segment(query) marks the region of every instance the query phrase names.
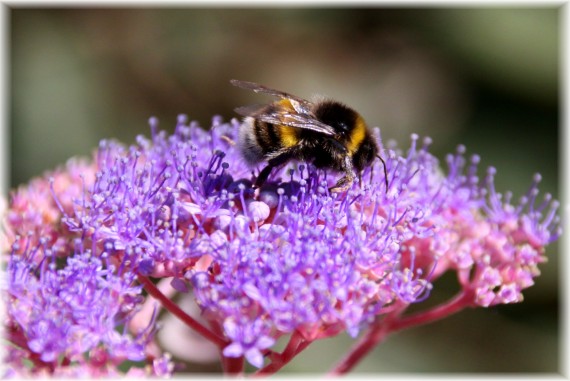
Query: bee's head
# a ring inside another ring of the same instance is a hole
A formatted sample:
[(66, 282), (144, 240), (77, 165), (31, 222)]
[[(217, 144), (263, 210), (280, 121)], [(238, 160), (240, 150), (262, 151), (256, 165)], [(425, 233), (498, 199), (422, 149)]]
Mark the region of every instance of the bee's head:
[(322, 101), (315, 106), (314, 113), (318, 120), (334, 128), (339, 135), (343, 137), (348, 137), (353, 129), (355, 128), (359, 116), (357, 112), (341, 103), (334, 101)]

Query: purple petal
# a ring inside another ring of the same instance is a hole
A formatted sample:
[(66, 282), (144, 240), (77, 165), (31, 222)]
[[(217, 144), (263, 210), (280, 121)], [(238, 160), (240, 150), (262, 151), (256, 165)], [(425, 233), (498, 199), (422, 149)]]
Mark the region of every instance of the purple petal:
[(223, 355), (227, 357), (232, 357), (234, 358), (242, 356), (244, 352), (242, 345), (240, 343), (236, 343), (234, 342), (225, 347), (223, 351)]
[(245, 352), (245, 356), (248, 362), (254, 366), (258, 368), (262, 367), (264, 363), (264, 358), (260, 351), (256, 348), (250, 348)]

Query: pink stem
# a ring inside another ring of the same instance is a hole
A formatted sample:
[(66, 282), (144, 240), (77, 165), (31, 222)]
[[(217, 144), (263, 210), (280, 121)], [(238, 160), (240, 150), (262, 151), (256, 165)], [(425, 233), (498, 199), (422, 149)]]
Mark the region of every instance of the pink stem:
[(272, 352), (270, 356), (271, 360), (271, 363), (254, 373), (253, 376), (265, 376), (273, 374), (279, 370), (310, 345), (312, 341), (310, 340), (306, 340), (298, 331), (294, 331), (286, 347), (282, 353), (278, 353)]
[(347, 373), (355, 366), (379, 343), (387, 336), (389, 332), (388, 328), (390, 322), (402, 313), (408, 305), (403, 305), (388, 314), (382, 319), (376, 320), (366, 333), (349, 351), (345, 356), (332, 370), (328, 375), (335, 376)]
[(446, 317), (456, 313), (468, 307), (472, 306), (474, 296), (472, 290), (464, 290), (452, 299), (445, 303), (433, 308), (433, 309), (402, 318), (393, 322), (392, 323), (389, 328), (391, 332), (402, 330), (415, 326), (431, 323), (432, 322)]
[(193, 329), (198, 333), (221, 348), (225, 347), (228, 343), (221, 337), (217, 335), (194, 319), (186, 313), (177, 305), (167, 297), (146, 277), (139, 275), (138, 278), (148, 293), (156, 299), (160, 301), (164, 308), (166, 309), (183, 321), (187, 325)]
[(225, 375), (238, 376), (243, 376), (244, 372), (244, 356), (234, 358), (230, 357), (224, 357), (222, 354), (222, 364)]
[(429, 323), (441, 319), (472, 305), (473, 297), (473, 292), (470, 290), (462, 290), (457, 296), (445, 303), (430, 310), (418, 313), (411, 316), (400, 318), (400, 314), (404, 311), (407, 306), (395, 310), (382, 319), (373, 324), (368, 331), (351, 349), (348, 353), (331, 371), (329, 375), (338, 375), (347, 373), (351, 370), (372, 350), (391, 333), (412, 327)]

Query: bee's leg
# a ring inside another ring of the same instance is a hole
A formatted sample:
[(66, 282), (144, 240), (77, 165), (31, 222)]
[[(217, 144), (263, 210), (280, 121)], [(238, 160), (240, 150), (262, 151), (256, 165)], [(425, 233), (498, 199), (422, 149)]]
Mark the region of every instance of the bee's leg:
[(383, 165), (384, 171), (385, 179), (386, 193), (388, 190), (388, 176), (386, 164), (384, 160), (380, 155), (376, 155), (378, 159), (380, 159)]
[(261, 187), (265, 182), (269, 176), (273, 168), (277, 167), (284, 164), (292, 158), (292, 153), (289, 151), (284, 151), (284, 152), (273, 158), (269, 160), (267, 166), (261, 170), (255, 181), (254, 185), (255, 189)]
[(268, 177), (274, 167), (273, 165), (269, 164), (259, 173), (259, 174), (256, 179), (254, 185), (255, 189), (260, 187), (264, 184)]
[(351, 158), (347, 155), (344, 157), (342, 169), (345, 174), (345, 176), (338, 180), (334, 187), (330, 188), (328, 192), (334, 193), (343, 192), (349, 189), (352, 185), (355, 179), (353, 166)]

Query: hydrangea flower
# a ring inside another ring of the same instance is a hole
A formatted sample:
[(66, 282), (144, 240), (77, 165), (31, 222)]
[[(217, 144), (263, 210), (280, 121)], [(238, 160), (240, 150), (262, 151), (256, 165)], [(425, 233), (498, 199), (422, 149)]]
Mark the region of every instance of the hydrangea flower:
[[(244, 163), (235, 142), (240, 123), (235, 119), (226, 124), (217, 116), (208, 132), (180, 115), (173, 135), (159, 130), (157, 119), (151, 119), (151, 138), (137, 137), (137, 144), (127, 147), (112, 141), (102, 141), (86, 175), (78, 177), (71, 164), (62, 172), (73, 186), (60, 188), (54, 180), (47, 195), (44, 180), (14, 194), (8, 209), (7, 229), (13, 248), (9, 260), (9, 316), (26, 351), (40, 355), (39, 362), (52, 364), (63, 357), (72, 362), (78, 354), (103, 349), (107, 356), (141, 361), (155, 358), (152, 374), (165, 375), (174, 369), (167, 354), (156, 351), (150, 356), (154, 318), (142, 332), (117, 331), (117, 326), (125, 326), (144, 302), (141, 286), (162, 305), (220, 348), (227, 373), (243, 372), (243, 358), (264, 373), (273, 373), (315, 340), (346, 332), (354, 338), (364, 331), (363, 338), (334, 371), (345, 372), (387, 333), (440, 318), (466, 307), (520, 302), (523, 290), (532, 285), (544, 256), (544, 248), (561, 235), (556, 202), (548, 195), (537, 204), (539, 175), (529, 191), (517, 204), (510, 194), (499, 195), (493, 186), (494, 169), (490, 168), (481, 182), (478, 176), (478, 156), (466, 157), (463, 145), (446, 158), (447, 171), (429, 151), (430, 140), (413, 135), (406, 153), (391, 144), (383, 150), (388, 178), (388, 188), (379, 162), (366, 169), (348, 192), (331, 194), (328, 190), (341, 174), (314, 168), (311, 164), (291, 163), (275, 172), (259, 190), (251, 188), (256, 173)], [(405, 316), (405, 308), (428, 298), (436, 280), (447, 271), (455, 271), (462, 291), (448, 303), (418, 315)], [(207, 325), (200, 323), (180, 309), (154, 285), (150, 278), (171, 279), (171, 285), (180, 292), (192, 293)], [(280, 337), (290, 337), (284, 352), (279, 353), (271, 349)], [(66, 258), (66, 265), (58, 267), (57, 257)]]
[[(135, 335), (130, 334), (121, 328), (132, 316), (141, 300), (141, 286), (134, 284), (135, 274), (127, 269), (116, 269), (106, 261), (106, 255), (93, 256), (90, 250), (82, 248), (79, 238), (74, 255), (67, 257), (64, 265), (58, 265), (55, 257), (45, 246), (46, 240), (40, 238), (40, 245), (26, 250), (21, 255), (16, 243), (8, 262), (9, 285), (6, 296), (9, 316), (8, 337), (14, 343), (20, 345), (19, 351), (26, 351), (38, 361), (38, 367), (52, 369), (60, 362), (84, 364), (84, 353), (98, 352), (102, 367), (108, 363), (115, 365), (125, 360), (140, 361), (145, 358), (145, 346), (152, 337), (154, 328), (152, 324)], [(16, 357), (10, 359), (20, 363), (24, 359)], [(42, 259), (36, 265), (37, 257)]]

